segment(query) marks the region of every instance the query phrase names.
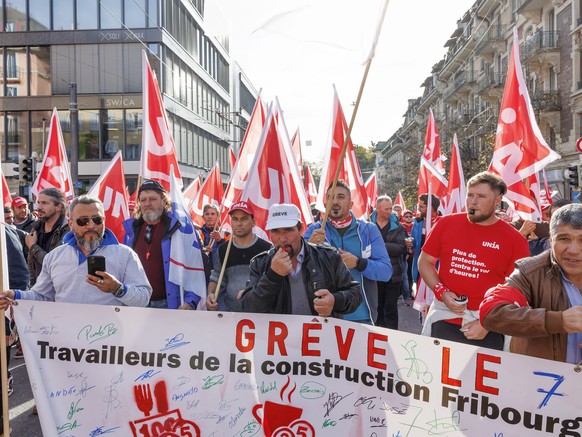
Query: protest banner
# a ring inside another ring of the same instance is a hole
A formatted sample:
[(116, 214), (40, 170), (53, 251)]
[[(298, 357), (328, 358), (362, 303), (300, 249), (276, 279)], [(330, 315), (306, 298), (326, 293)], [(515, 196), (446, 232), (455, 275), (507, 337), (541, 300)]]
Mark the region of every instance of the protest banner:
[(45, 436), (99, 435), (108, 433), (126, 436), (304, 436), (523, 436), (580, 436), (582, 401), (582, 377), (580, 367), (333, 319), (302, 316), (177, 311), (28, 301), (21, 301), (14, 309), (43, 431)]

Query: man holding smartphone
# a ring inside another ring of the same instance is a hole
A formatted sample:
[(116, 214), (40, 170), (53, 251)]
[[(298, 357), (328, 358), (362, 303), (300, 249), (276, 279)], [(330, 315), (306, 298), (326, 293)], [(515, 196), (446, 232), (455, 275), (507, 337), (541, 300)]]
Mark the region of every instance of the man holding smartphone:
[[(104, 208), (100, 200), (89, 196), (80, 196), (69, 204), (69, 218), (68, 223), (71, 229), (63, 238), (63, 244), (49, 252), (44, 258), (41, 272), (34, 286), (29, 290), (8, 290), (0, 293), (0, 308), (5, 308), (15, 299), (52, 301), (74, 303), (135, 306), (146, 307), (151, 295), (151, 288), (141, 263), (136, 253), (128, 247), (118, 243), (112, 232), (105, 227)], [(102, 257), (106, 260), (106, 270), (98, 270), (91, 275), (88, 271), (88, 260), (89, 256)]]

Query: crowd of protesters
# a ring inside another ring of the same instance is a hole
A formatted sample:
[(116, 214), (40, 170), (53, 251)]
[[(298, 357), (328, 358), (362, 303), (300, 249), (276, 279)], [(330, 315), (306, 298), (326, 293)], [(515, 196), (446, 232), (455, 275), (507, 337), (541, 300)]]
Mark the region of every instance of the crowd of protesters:
[[(544, 207), (544, 222), (510, 221), (506, 210), (500, 209), (507, 186), (498, 176), (484, 171), (469, 179), (464, 212), (441, 216), (441, 198), (421, 192), (415, 208), (405, 209), (386, 195), (379, 196), (369, 218), (356, 217), (352, 211), (351, 190), (343, 180), (327, 190), (328, 217), (313, 209), (315, 222), (306, 228), (296, 205), (278, 204), (271, 206), (266, 229), (269, 241), (256, 235), (253, 206), (241, 201), (229, 210), (232, 233), (224, 232), (220, 225), (219, 209), (214, 205), (204, 206), (204, 225), (199, 230), (202, 249), (184, 248), (202, 251), (207, 291), (180, 293), (180, 286), (168, 280), (169, 257), (174, 235), (181, 224), (169, 216), (170, 205), (168, 194), (161, 184), (151, 179), (140, 184), (132, 217), (124, 223), (125, 237), (121, 243), (107, 227), (102, 201), (83, 194), (67, 205), (63, 193), (51, 187), (39, 193), (35, 212), (24, 197), (16, 197), (4, 210), (6, 245), (10, 267), (10, 289), (0, 293), (0, 307), (6, 309), (20, 299), (189, 310), (198, 309), (340, 317), (350, 321), (398, 330), (399, 301), (420, 311), (422, 334), (453, 341), (573, 363), (582, 360), (582, 205), (560, 200)], [(96, 255), (106, 258), (103, 269), (88, 274), (87, 261)], [(13, 380), (9, 373), (8, 392), (13, 392)], [(8, 334), (14, 328), (7, 321)], [(20, 348), (14, 358), (23, 357)]]

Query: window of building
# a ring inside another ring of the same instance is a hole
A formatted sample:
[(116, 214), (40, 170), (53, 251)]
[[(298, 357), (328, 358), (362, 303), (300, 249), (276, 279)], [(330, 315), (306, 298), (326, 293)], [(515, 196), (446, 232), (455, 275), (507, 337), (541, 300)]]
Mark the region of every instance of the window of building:
[(143, 111), (141, 110), (126, 109), (125, 114), (125, 133), (126, 137), (125, 148), (125, 155), (124, 159), (129, 160), (139, 160), (140, 158), (143, 128)]
[(108, 160), (112, 159), (120, 148), (123, 146), (123, 111), (118, 109), (114, 110), (101, 110), (101, 129), (102, 158)]
[[(52, 92), (57, 95), (67, 94), (69, 89), (69, 82), (75, 82), (75, 46), (71, 45), (52, 45), (50, 49), (52, 63), (51, 68), (51, 78)], [(79, 92), (84, 92), (79, 88), (78, 87)]]
[(99, 0), (100, 8), (100, 29), (111, 29), (122, 28), (122, 0)]
[(12, 95), (26, 96), (28, 91), (27, 76), (27, 52), (25, 47), (9, 47), (5, 49), (6, 56), (5, 60), (6, 86), (11, 88)]
[(98, 29), (98, 11), (99, 13), (98, 4), (98, 0), (77, 0), (77, 5), (76, 10), (78, 11), (77, 16), (77, 29)]
[(147, 27), (155, 28), (158, 27), (159, 22), (158, 19), (159, 14), (158, 13), (158, 6), (160, 2), (157, 0), (148, 0), (148, 11), (147, 9), (148, 16)]
[(79, 159), (84, 160), (99, 159), (99, 133), (100, 129), (99, 112), (98, 110), (79, 110)]
[(11, 0), (9, 6), (5, 9), (6, 19), (6, 32), (18, 32), (27, 30), (26, 21), (27, 14), (26, 7), (26, 0)]
[(142, 93), (142, 46), (139, 44), (123, 44), (123, 79), (124, 83), (123, 88), (125, 93)]
[(45, 148), (50, 123), (51, 111), (30, 111), (31, 123), (31, 143), (32, 151), (37, 153), (40, 156), (42, 156)]
[(28, 112), (6, 112), (6, 139), (7, 159), (10, 160), (18, 161), (19, 154), (29, 156), (28, 144), (30, 144), (28, 136), (29, 129), (28, 116)]
[(50, 47), (29, 47), (30, 73), (30, 95), (51, 95)]
[[(53, 30), (75, 30), (74, 7), (74, 0), (53, 0), (52, 5), (53, 9), (52, 13), (53, 21)], [(90, 2), (84, 2), (84, 4), (90, 4)]]
[[(76, 72), (75, 76), (78, 87), (78, 93), (96, 94), (99, 93), (99, 69), (103, 67), (99, 65), (99, 46), (95, 44), (88, 44), (86, 45), (79, 45), (75, 46), (76, 57), (70, 60), (74, 65)], [(68, 82), (66, 85), (67, 90), (64, 94), (68, 94)]]
[(65, 145), (67, 157), (70, 161), (70, 153), (71, 137), (70, 128), (71, 124), (70, 119), (70, 110), (59, 110), (58, 113), (60, 124), (62, 134)]
[(124, 19), (125, 25), (129, 28), (141, 28), (146, 27), (146, 0), (126, 0), (124, 4)]
[(51, 18), (50, 1), (44, 0), (29, 0), (29, 25), (30, 31), (43, 31), (50, 30), (50, 20)]
[(119, 67), (123, 65), (123, 44), (101, 44), (99, 47), (99, 61), (98, 65), (100, 80), (99, 92), (104, 93), (123, 93), (123, 68)]

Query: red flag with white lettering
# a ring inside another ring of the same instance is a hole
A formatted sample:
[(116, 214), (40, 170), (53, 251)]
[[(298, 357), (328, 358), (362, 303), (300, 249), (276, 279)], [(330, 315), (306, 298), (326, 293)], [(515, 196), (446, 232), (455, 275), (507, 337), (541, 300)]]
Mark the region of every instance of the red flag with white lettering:
[(418, 195), (429, 193), (429, 183), (431, 187), (430, 191), (441, 200), (447, 194), (447, 181), (445, 177), (444, 157), (441, 152), (439, 135), (433, 113), (431, 108), (429, 115), (425, 139), (425, 146), (420, 165)]
[(4, 205), (6, 205), (10, 206), (12, 201), (12, 197), (5, 177), (3, 172), (2, 172), (0, 168), (0, 172), (2, 180), (2, 193), (3, 201)]
[(400, 191), (399, 191), (397, 196), (394, 202), (394, 205), (400, 205), (402, 209), (403, 213), (407, 209), (405, 205), (403, 197)]
[(31, 187), (31, 191), (36, 198), (38, 198), (39, 192), (47, 188), (56, 188), (62, 192), (68, 201), (72, 200), (75, 196), (63, 137), (57, 110), (58, 109), (54, 108), (51, 118), (45, 151), (40, 170), (36, 179)]
[(200, 175), (198, 175), (183, 191), (183, 196), (186, 202), (188, 202), (188, 207), (190, 207), (194, 201), (202, 185), (202, 181)]
[(307, 225), (313, 222), (310, 208), (297, 167), (296, 161), (282, 116), (279, 112), (278, 105), (274, 105), (276, 110), (270, 111), (256, 151), (255, 157), (248, 172), (248, 181), (240, 199), (252, 204), (255, 214), (256, 227), (264, 229), (268, 218), (268, 210), (274, 203), (292, 203), (298, 207), (302, 216), (302, 224)]
[(524, 179), (539, 172), (548, 164), (560, 158), (559, 154), (552, 150), (544, 139), (537, 124), (524, 77), (520, 60), (519, 47), (517, 28), (514, 28), (514, 42), (509, 63), (507, 77), (500, 109), (495, 146), (489, 170), (500, 175), (508, 186), (508, 192), (504, 198), (513, 208), (520, 217), (526, 220), (536, 220), (542, 215), (539, 207), (529, 193), (523, 182)]
[(377, 178), (375, 170), (369, 177), (365, 183), (365, 186), (368, 198), (368, 204), (371, 211), (375, 208), (376, 201), (378, 197)]
[(265, 109), (262, 101), (259, 95), (255, 104), (245, 135), (241, 144), (235, 166), (232, 170), (229, 182), (225, 191), (224, 197), (222, 201), (222, 213), (221, 217), (223, 224), (228, 217), (228, 211), (231, 205), (241, 200), (241, 196), (246, 184), (250, 167), (254, 159), (265, 121)]
[(121, 151), (118, 151), (105, 170), (88, 192), (89, 195), (99, 198), (103, 203), (105, 215), (105, 224), (107, 228), (111, 230), (119, 241), (123, 241), (124, 233), (122, 222), (130, 217), (128, 205), (129, 197), (127, 192)]
[(140, 176), (145, 179), (155, 179), (169, 192), (170, 188), (170, 165), (174, 167), (175, 175), (181, 189), (182, 187), (182, 180), (177, 160), (174, 140), (171, 133), (159, 86), (148, 60), (146, 51), (142, 50), (143, 112), (143, 125), (142, 148), (140, 164)]
[(204, 226), (203, 213), (203, 207), (207, 204), (211, 204), (220, 205), (224, 195), (224, 190), (222, 182), (221, 174), (218, 162), (216, 162), (208, 176), (209, 177), (205, 180), (190, 206), (190, 212), (194, 222), (199, 226)]
[(466, 211), (466, 204), (465, 200), (466, 196), (466, 184), (465, 182), (457, 136), (458, 135), (454, 134), (452, 150), (450, 163), (448, 185), (447, 190), (447, 194), (443, 200), (443, 213), (448, 214)]
[(316, 202), (317, 198), (317, 191), (315, 183), (310, 167), (306, 164), (305, 177), (305, 188), (308, 201), (310, 205)]
[[(348, 129), (348, 127), (338, 95), (334, 85), (334, 97), (331, 132), (330, 139), (325, 155), (324, 160), (318, 193), (317, 208), (325, 212), (325, 202), (328, 188), (332, 183), (339, 165), (340, 155), (343, 148)], [(339, 174), (339, 179), (345, 181), (351, 189), (351, 198), (353, 202), (352, 211), (356, 218), (367, 217), (368, 213), (368, 198), (359, 164), (351, 138), (350, 137), (348, 144), (342, 167)]]

